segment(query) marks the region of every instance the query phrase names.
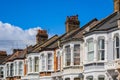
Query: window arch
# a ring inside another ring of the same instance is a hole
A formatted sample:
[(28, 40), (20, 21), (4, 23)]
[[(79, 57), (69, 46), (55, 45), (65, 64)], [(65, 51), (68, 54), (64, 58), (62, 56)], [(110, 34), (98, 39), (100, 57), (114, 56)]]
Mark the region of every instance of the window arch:
[(70, 80), (70, 78), (65, 78), (65, 80)]
[(87, 76), (86, 79), (89, 80), (93, 80), (93, 76), (91, 75), (92, 76)]
[(99, 37), (98, 40), (98, 60), (104, 60), (105, 58), (105, 38), (103, 37)]
[(105, 76), (103, 75), (99, 75), (98, 78), (98, 80), (105, 80)]
[(79, 79), (81, 78), (78, 77), (74, 78), (74, 80), (81, 80)]
[(119, 48), (120, 44), (119, 40), (120, 42), (119, 35), (117, 33), (114, 37), (114, 46), (115, 56), (116, 54), (115, 59), (119, 59), (120, 57), (120, 51)]

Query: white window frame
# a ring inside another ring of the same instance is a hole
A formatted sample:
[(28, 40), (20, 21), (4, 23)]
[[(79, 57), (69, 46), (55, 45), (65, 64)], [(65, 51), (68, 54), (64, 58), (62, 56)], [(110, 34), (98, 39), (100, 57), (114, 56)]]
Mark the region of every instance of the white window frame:
[[(94, 61), (94, 47), (94, 43), (93, 39), (89, 39), (88, 41), (87, 39), (87, 61), (90, 62)], [(93, 50), (90, 50), (89, 52), (89, 45), (91, 41), (92, 42), (92, 46), (93, 48), (92, 47)], [(92, 54), (93, 56), (92, 60), (89, 59), (89, 54)]]
[[(80, 44), (74, 44), (74, 52), (73, 57), (74, 61), (74, 65), (80, 65)], [(79, 46), (79, 50), (77, 51), (75, 51), (75, 46)], [(75, 64), (76, 60), (75, 62), (75, 59), (79, 60), (79, 64)], [(77, 56), (74, 55), (77, 54)], [(78, 56), (78, 54), (79, 54), (79, 55)]]
[[(66, 45), (65, 48), (65, 66), (71, 66), (71, 52), (70, 45)], [(69, 65), (68, 63), (69, 61)]]
[(45, 54), (43, 52), (41, 55), (41, 71), (45, 71), (45, 63), (46, 65), (45, 61), (46, 57), (45, 59)]
[(19, 67), (18, 72), (19, 70), (19, 75), (22, 76), (23, 74), (23, 67), (24, 65), (22, 61), (19, 61)]
[[(34, 70), (35, 72), (39, 72), (39, 57), (35, 56), (34, 60), (35, 58), (34, 63), (35, 63), (34, 66)], [(38, 62), (37, 63), (37, 61), (38, 61)]]
[[(105, 59), (105, 38), (103, 37), (104, 38), (99, 38), (98, 41), (98, 60), (100, 61), (104, 61)], [(104, 42), (102, 44), (102, 39)], [(104, 58), (101, 57), (104, 56)], [(102, 47), (103, 47), (103, 48), (102, 49)], [(102, 54), (102, 52), (103, 52), (103, 53)]]
[[(53, 59), (53, 54), (50, 52), (48, 52), (47, 55), (47, 70), (50, 71), (52, 70), (52, 64), (53, 66), (52, 62), (53, 64), (53, 60), (52, 57)], [(49, 58), (49, 53), (51, 56), (51, 58)], [(51, 66), (51, 69), (48, 68)], [(49, 63), (50, 60), (51, 63)]]
[(57, 60), (58, 58), (57, 63), (57, 70), (60, 70), (61, 66), (61, 57), (59, 49), (57, 52)]
[[(119, 59), (120, 57), (120, 40), (119, 36), (117, 34), (114, 38), (114, 46), (115, 56), (116, 54), (115, 59)], [(117, 47), (117, 45), (116, 42), (117, 44), (116, 40), (117, 42), (116, 38), (118, 38), (119, 39), (119, 43)], [(119, 52), (117, 54), (117, 48)]]
[(29, 57), (29, 71), (31, 74), (32, 71), (32, 67), (33, 69), (32, 64), (32, 57)]

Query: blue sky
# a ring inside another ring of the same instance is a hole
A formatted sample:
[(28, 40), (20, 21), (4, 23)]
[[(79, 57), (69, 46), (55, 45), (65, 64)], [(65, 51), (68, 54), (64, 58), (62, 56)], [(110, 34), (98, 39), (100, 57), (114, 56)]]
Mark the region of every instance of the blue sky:
[(31, 28), (33, 28), (37, 26), (39, 26), (43, 29), (49, 30), (48, 31), (48, 33), (56, 34), (60, 34), (59, 35), (65, 32), (65, 24), (66, 16), (76, 15), (77, 14), (79, 15), (79, 19), (81, 23), (81, 27), (83, 25), (92, 19), (96, 17), (96, 18), (101, 19), (107, 16), (113, 12), (113, 0), (0, 0), (0, 21), (2, 21), (4, 23), (9, 23), (13, 25), (21, 27), (24, 30)]

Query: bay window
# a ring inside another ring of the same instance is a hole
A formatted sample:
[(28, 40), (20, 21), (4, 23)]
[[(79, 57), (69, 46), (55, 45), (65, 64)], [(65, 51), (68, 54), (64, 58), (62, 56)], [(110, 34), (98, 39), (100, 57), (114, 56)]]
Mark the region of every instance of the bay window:
[(34, 68), (35, 72), (39, 72), (39, 57), (35, 57), (35, 66), (34, 64), (35, 68), (35, 70)]
[(23, 71), (23, 62), (20, 61), (19, 64), (19, 75), (22, 75)]
[(98, 42), (98, 60), (104, 60), (105, 58), (105, 40), (103, 39), (99, 39)]
[(41, 56), (41, 68), (43, 72), (45, 69), (45, 55), (43, 53)]
[(81, 45), (78, 44), (74, 45), (74, 65), (80, 65), (80, 46)]
[(70, 66), (71, 60), (71, 54), (70, 45), (69, 45), (65, 47), (65, 64), (66, 66)]
[(94, 44), (93, 39), (90, 39), (88, 42), (88, 57), (87, 55), (88, 61), (93, 61), (94, 59)]
[(52, 53), (48, 53), (48, 70), (52, 70)]
[(116, 35), (114, 44), (115, 46), (115, 52), (117, 60), (119, 57), (120, 59), (119, 47), (119, 43), (120, 45), (119, 41), (119, 37), (117, 36)]

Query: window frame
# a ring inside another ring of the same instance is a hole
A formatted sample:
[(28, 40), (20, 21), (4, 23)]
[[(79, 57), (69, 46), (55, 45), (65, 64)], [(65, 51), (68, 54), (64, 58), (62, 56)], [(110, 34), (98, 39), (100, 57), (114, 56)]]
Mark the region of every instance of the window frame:
[[(52, 70), (53, 61), (52, 57), (53, 59), (53, 54), (50, 52), (48, 52), (47, 55), (47, 70), (50, 71)], [(49, 53), (51, 56), (50, 57), (52, 58), (49, 58)], [(48, 68), (51, 66), (51, 69)], [(51, 61), (51, 63), (48, 62)]]
[(22, 76), (23, 74), (23, 62), (21, 61), (19, 61), (19, 67), (18, 72), (19, 70), (19, 75)]
[(45, 54), (43, 52), (41, 55), (41, 71), (45, 71), (45, 65), (46, 67), (45, 60)]
[[(106, 38), (102, 37), (98, 39), (98, 56), (97, 54), (98, 58), (98, 61), (104, 61), (105, 59), (105, 39)], [(102, 41), (103, 41), (103, 42), (102, 43)]]
[[(115, 59), (119, 59), (120, 58), (120, 38), (119, 38), (119, 35), (116, 35), (114, 36), (114, 51), (115, 51)], [(118, 42), (119, 44), (117, 44), (117, 38), (118, 38)], [(118, 51), (117, 51), (118, 50)], [(118, 53), (117, 53), (118, 52)]]
[(35, 57), (34, 60), (34, 70), (35, 72), (39, 72), (39, 57)]
[[(88, 39), (87, 42), (87, 61), (90, 62), (94, 61), (94, 42), (92, 37), (91, 39)], [(90, 50), (89, 52), (89, 46), (92, 41), (92, 43), (93, 49), (92, 47), (93, 50)], [(93, 56), (92, 60), (89, 59), (89, 55), (92, 54)]]
[[(80, 44), (74, 44), (74, 48), (73, 59), (74, 61), (73, 65), (80, 65), (80, 49)], [(78, 51), (75, 50), (76, 45), (78, 47), (79, 47), (78, 49), (77, 47)], [(75, 63), (77, 58), (78, 61), (79, 59), (78, 63)], [(77, 57), (76, 55), (77, 53)]]
[[(71, 64), (71, 52), (70, 45), (66, 45), (68, 46), (65, 46), (65, 66), (70, 66)], [(68, 65), (68, 63), (69, 63), (69, 64)]]

